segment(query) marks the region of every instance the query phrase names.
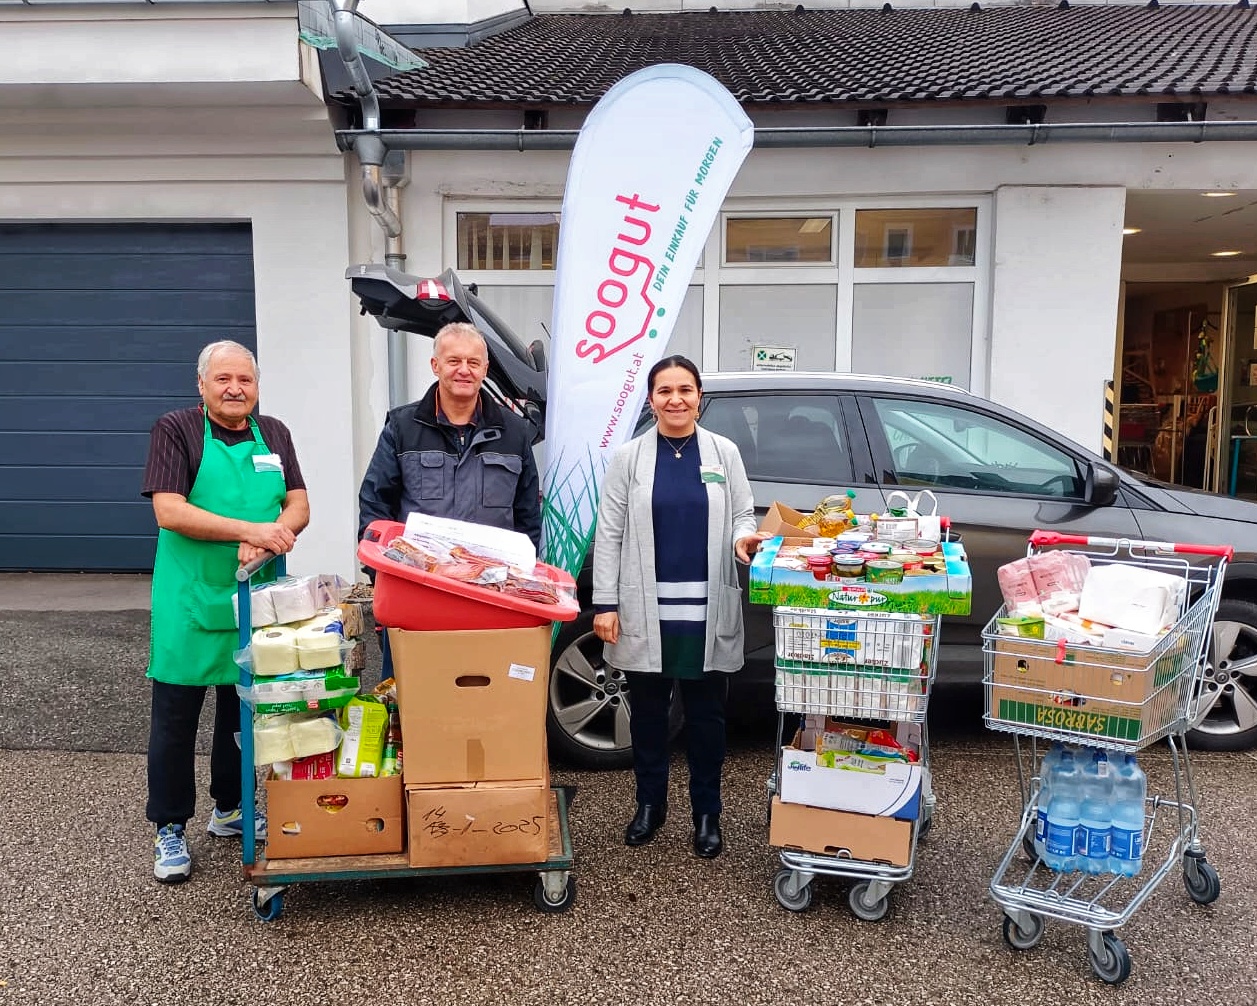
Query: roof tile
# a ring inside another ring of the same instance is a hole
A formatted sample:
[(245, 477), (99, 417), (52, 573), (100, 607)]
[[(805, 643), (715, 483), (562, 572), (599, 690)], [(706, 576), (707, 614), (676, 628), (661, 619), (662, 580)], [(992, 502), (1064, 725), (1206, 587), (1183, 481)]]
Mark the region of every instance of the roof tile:
[(619, 79), (646, 66), (668, 62), (688, 63), (713, 75), (743, 104), (819, 101), (871, 102), (1084, 96), (1096, 93), (1252, 93), (1257, 85), (1257, 12), (1230, 4), (1182, 4), (1151, 8), (1120, 5), (998, 7), (979, 11), (937, 8), (623, 14), (542, 14), (469, 47), (424, 49), (427, 66), (381, 80), (376, 87), (384, 104), (396, 107), (508, 104), (593, 104)]

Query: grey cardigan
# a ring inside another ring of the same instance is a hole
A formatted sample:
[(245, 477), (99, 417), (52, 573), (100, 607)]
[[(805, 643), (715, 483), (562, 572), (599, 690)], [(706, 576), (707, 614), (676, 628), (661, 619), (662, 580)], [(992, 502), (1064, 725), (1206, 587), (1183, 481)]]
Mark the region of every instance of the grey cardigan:
[[(620, 641), (604, 646), (606, 662), (622, 670), (660, 673), (662, 664), (654, 556), (652, 500), (658, 438), (654, 427), (614, 452), (603, 480), (594, 545), (592, 603), (618, 606)], [(752, 492), (737, 446), (730, 440), (697, 427), (696, 433), (702, 467), (719, 466), (725, 481), (708, 483), (708, 610), (704, 655), (704, 671), (734, 672), (743, 666), (744, 635), (740, 586), (737, 579), (733, 542), (756, 531)]]

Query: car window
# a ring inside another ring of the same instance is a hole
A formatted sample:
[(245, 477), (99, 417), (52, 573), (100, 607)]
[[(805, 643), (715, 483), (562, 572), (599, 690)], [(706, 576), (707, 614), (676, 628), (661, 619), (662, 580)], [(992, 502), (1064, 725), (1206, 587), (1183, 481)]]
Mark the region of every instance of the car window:
[(1085, 479), (1076, 459), (1036, 436), (992, 416), (942, 404), (880, 399), (873, 403), (891, 453), (894, 474), (900, 484), (972, 489), (1079, 499), (1084, 495)]
[(834, 484), (846, 484), (852, 481), (852, 466), (846, 437), (842, 427), (837, 397), (819, 395), (779, 394), (775, 395), (722, 395), (705, 397), (701, 423), (707, 430), (729, 438), (738, 446), (749, 477), (754, 480)]

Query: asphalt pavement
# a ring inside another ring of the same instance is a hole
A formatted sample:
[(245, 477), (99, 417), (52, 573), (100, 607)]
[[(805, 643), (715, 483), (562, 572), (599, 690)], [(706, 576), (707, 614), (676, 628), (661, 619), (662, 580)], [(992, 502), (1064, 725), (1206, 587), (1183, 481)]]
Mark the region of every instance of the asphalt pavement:
[[(636, 850), (621, 844), (633, 798), (630, 772), (590, 773), (555, 764), (555, 781), (579, 786), (572, 813), (578, 897), (570, 912), (544, 916), (532, 906), (533, 877), (513, 874), (299, 885), (287, 891), (284, 915), (272, 924), (256, 920), (241, 876), (239, 842), (211, 838), (203, 831), (209, 806), (204, 755), (197, 816), (189, 828), (196, 867), (191, 881), (173, 888), (151, 878), (151, 829), (143, 817), (148, 701), (144, 672), (148, 624), (143, 580), (0, 577), (0, 905), (0, 1006), (98, 1003), (329, 1004), (699, 1003), (794, 1004), (1257, 1004), (1257, 883), (1253, 871), (1252, 821), (1257, 799), (1257, 754), (1194, 756), (1205, 845), (1222, 878), (1222, 897), (1211, 907), (1196, 906), (1173, 872), (1121, 933), (1133, 957), (1132, 977), (1117, 989), (1100, 982), (1089, 969), (1082, 929), (1052, 923), (1038, 948), (1019, 954), (1002, 942), (1000, 912), (986, 893), (990, 878), (1011, 838), (1018, 811), (1011, 743), (981, 727), (979, 689), (937, 687), (930, 722), (938, 806), (934, 827), (919, 849), (916, 875), (893, 892), (891, 913), (880, 923), (858, 922), (847, 907), (847, 881), (819, 877), (812, 908), (797, 915), (782, 910), (770, 890), (778, 859), (767, 845), (765, 782), (772, 758), (774, 716), (766, 709), (737, 709), (726, 772), (725, 855), (711, 862), (690, 854), (683, 757), (676, 759), (669, 821), (653, 844)], [(1155, 790), (1171, 783), (1169, 754), (1160, 746), (1141, 756)]]

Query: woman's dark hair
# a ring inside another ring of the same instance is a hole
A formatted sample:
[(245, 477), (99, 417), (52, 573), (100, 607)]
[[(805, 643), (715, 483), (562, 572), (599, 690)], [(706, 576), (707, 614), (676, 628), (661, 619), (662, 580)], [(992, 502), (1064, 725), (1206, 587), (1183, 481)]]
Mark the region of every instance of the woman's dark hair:
[(648, 394), (653, 394), (656, 375), (663, 370), (674, 367), (679, 367), (685, 369), (693, 376), (697, 390), (702, 391), (702, 381), (697, 367), (690, 359), (675, 353), (660, 360), (648, 371)]

